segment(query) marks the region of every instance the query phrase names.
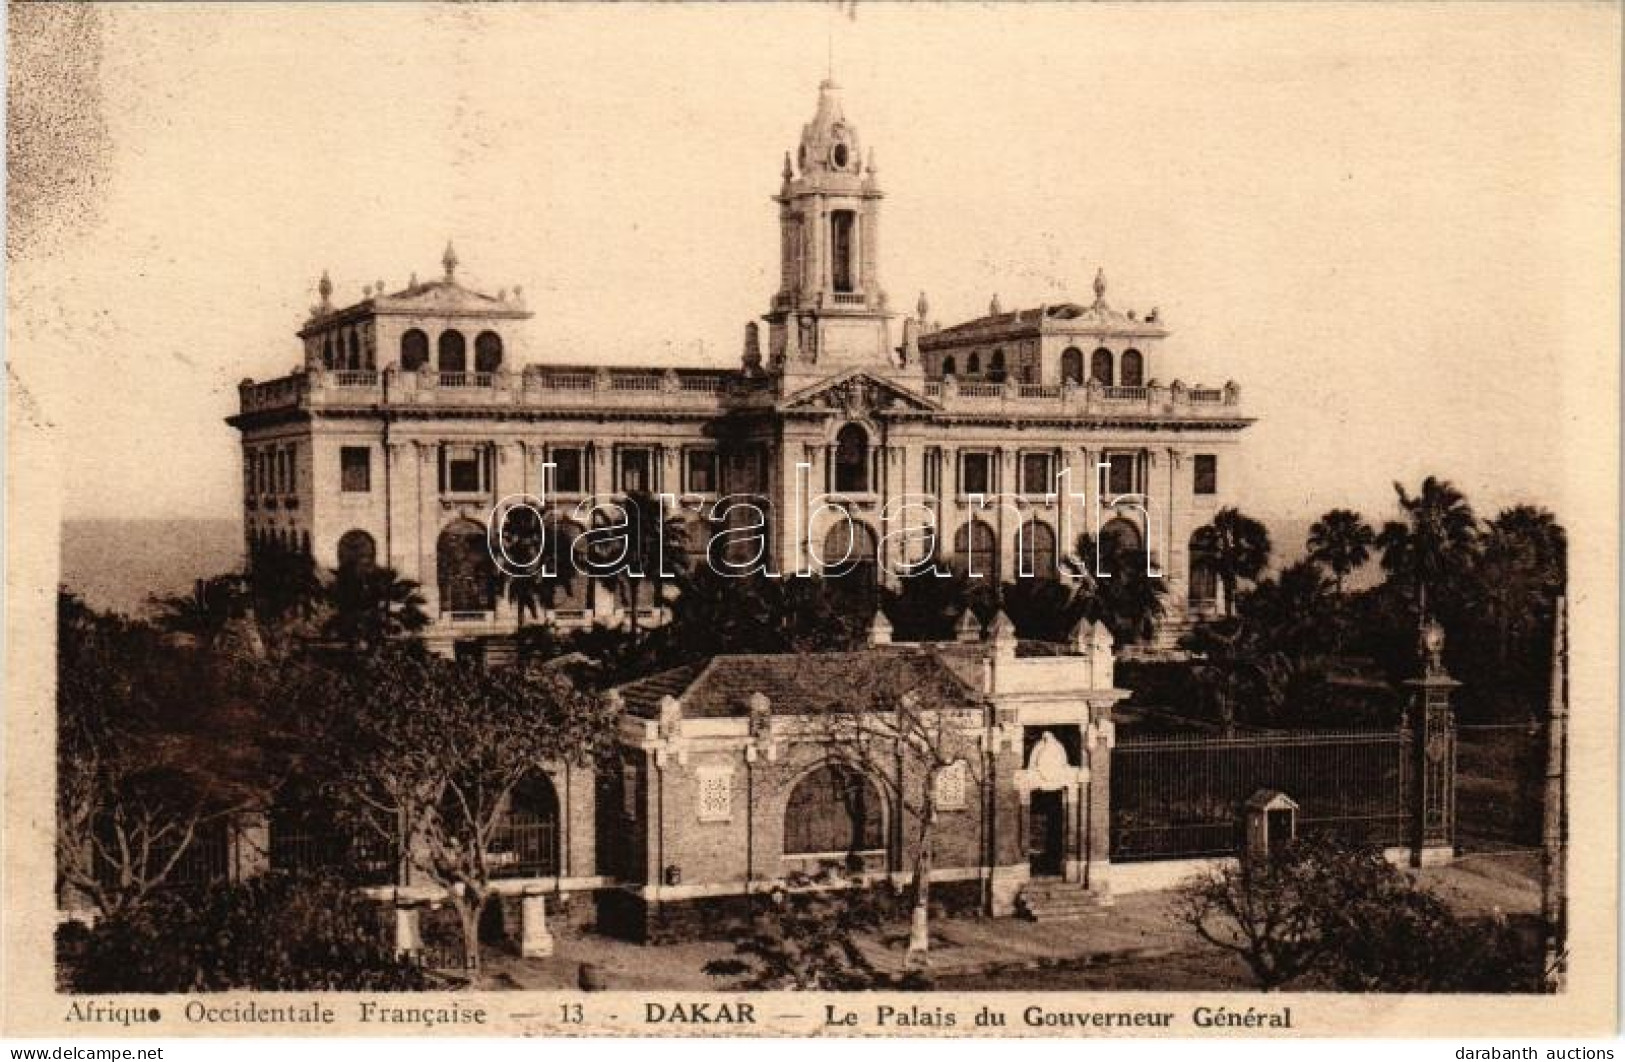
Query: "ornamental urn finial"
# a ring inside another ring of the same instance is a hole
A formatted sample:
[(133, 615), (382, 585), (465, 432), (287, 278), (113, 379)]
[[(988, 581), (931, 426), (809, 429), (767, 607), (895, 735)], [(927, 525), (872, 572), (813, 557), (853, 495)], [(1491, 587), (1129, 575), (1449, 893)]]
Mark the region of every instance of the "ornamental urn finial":
[(996, 316), (1002, 314), (1002, 307), (997, 292), (991, 298), (988, 311), (990, 316)]
[(446, 281), (450, 282), (454, 280), (455, 269), (460, 264), (451, 241), (448, 240), (442, 259)]
[(1103, 302), (1107, 287), (1106, 279), (1104, 273), (1103, 267), (1097, 269), (1097, 274), (1093, 283), (1093, 289), (1096, 296), (1097, 302)]
[(1436, 619), (1429, 618), (1421, 627), (1420, 640), (1424, 658), (1425, 674), (1429, 677), (1437, 677), (1445, 674), (1442, 656), (1445, 639), (1445, 631)]
[(331, 297), (333, 289), (333, 285), (330, 279), (328, 272), (324, 269), (319, 280), (318, 287), (318, 292), (321, 299), (321, 304), (325, 308), (331, 305)]

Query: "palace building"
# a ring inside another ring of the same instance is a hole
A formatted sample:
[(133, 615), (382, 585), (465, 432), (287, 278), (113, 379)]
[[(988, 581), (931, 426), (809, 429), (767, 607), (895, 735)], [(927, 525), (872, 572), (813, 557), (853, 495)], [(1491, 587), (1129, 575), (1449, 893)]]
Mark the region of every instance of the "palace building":
[[(911, 317), (894, 312), (880, 278), (882, 182), (872, 149), (866, 154), (833, 82), (825, 81), (794, 158), (785, 156), (777, 193), (781, 273), (762, 323), (748, 323), (737, 368), (657, 363), (638, 368), (611, 367), (551, 350), (520, 287), (485, 294), (463, 286), (449, 245), (438, 277), (390, 293), (382, 282), (364, 288), (360, 302), (338, 306), (328, 277), (302, 330), (303, 366), (284, 378), (240, 384), (241, 410), (228, 421), (242, 433), (246, 537), (250, 550), (271, 542), (311, 552), (322, 566), (384, 563), (423, 586), (433, 622), (424, 635), (444, 653), (513, 633), (519, 617), (496, 590), (487, 530), (501, 498), (542, 494), (543, 465), (554, 467), (546, 497), (565, 536), (584, 532), (575, 511), (582, 499), (635, 491), (668, 492), (699, 504), (743, 494), (768, 514), (767, 555), (773, 571), (790, 572), (845, 554), (862, 578), (892, 579), (909, 542), (886, 536), (885, 515), (906, 497), (924, 501), (939, 535), (935, 555), (986, 579), (1051, 573), (1083, 530), (1142, 545), (1169, 583), (1165, 643), (1193, 614), (1214, 608), (1221, 590), (1190, 535), (1235, 494), (1239, 433), (1248, 425), (1237, 386), (1187, 383), (1177, 375), (1160, 315), (1114, 309), (1103, 272), (1093, 278), (1093, 299), (1005, 311), (995, 298), (986, 316), (946, 327), (931, 321), (924, 294)], [(626, 623), (627, 604), (587, 579), (565, 586), (546, 619), (564, 626)], [(1084, 515), (1068, 524), (1052, 491), (1064, 471), (1074, 492), (1090, 487)], [(694, 515), (696, 546), (707, 533)]]

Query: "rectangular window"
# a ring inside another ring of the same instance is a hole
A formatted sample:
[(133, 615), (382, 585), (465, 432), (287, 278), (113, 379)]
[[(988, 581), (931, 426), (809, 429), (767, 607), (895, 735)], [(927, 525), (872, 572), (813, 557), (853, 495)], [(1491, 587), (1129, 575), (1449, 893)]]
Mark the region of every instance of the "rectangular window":
[(620, 490), (624, 493), (653, 491), (652, 471), (652, 455), (648, 449), (628, 449), (620, 451)]
[(1105, 501), (1115, 496), (1139, 493), (1138, 478), (1138, 455), (1134, 453), (1120, 452), (1103, 454), (1101, 459), (1108, 467), (1102, 470), (1101, 479), (1101, 492)]
[(445, 445), (442, 451), (441, 490), (446, 493), (482, 493), (487, 490), (488, 472), (487, 452), (484, 447), (476, 445)]
[(584, 454), (580, 448), (551, 448), (548, 453), (548, 459), (553, 465), (551, 491), (560, 494), (578, 494), (585, 492), (584, 469)]
[(962, 458), (960, 494), (988, 494), (992, 489), (992, 455), (985, 453), (965, 453)]
[(371, 450), (367, 447), (347, 447), (341, 447), (341, 492), (370, 492), (370, 460)]
[(1025, 494), (1046, 494), (1055, 489), (1053, 477), (1053, 455), (1046, 453), (1028, 453), (1021, 456), (1021, 492)]
[(252, 451), (247, 451), (244, 456), (245, 496), (251, 496), (257, 493), (257, 487), (258, 455)]
[(1194, 493), (1198, 495), (1212, 495), (1217, 493), (1217, 455), (1200, 454), (1194, 456)]
[(686, 451), (685, 488), (689, 493), (714, 493), (718, 488), (718, 456), (715, 450), (693, 449)]
[(832, 282), (833, 290), (838, 293), (852, 293), (855, 287), (855, 270), (853, 262), (853, 236), (855, 217), (853, 211), (839, 210), (831, 214), (831, 228)]

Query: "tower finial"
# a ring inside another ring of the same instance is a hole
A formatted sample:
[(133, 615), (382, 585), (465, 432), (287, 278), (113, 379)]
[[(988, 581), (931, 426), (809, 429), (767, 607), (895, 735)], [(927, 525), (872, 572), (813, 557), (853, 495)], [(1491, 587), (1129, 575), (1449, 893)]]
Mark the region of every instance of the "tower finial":
[(1097, 303), (1103, 303), (1107, 285), (1103, 267), (1099, 267), (1092, 287), (1096, 296)]
[(923, 328), (928, 317), (929, 309), (929, 305), (926, 294), (922, 289), (919, 296), (916, 307), (917, 317)]
[(782, 178), (785, 183), (790, 182), (793, 176), (793, 172), (791, 158), (791, 153), (787, 150), (784, 154), (782, 173)]
[(990, 316), (997, 316), (1002, 314), (1002, 307), (997, 292), (991, 298), (988, 311)]
[(459, 262), (451, 241), (449, 239), (441, 261), (445, 271), (445, 279), (448, 283), (454, 280), (455, 271)]
[(330, 306), (333, 287), (328, 271), (324, 269), (319, 280), (318, 287), (318, 291), (323, 307)]

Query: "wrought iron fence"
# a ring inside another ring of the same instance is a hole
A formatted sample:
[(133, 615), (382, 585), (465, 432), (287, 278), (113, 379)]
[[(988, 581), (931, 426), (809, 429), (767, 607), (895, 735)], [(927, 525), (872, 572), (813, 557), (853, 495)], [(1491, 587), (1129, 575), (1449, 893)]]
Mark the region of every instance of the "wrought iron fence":
[(558, 874), (557, 841), (557, 824), (553, 819), (516, 815), (495, 829), (488, 849), (492, 878), (548, 877)]
[(317, 833), (280, 830), (273, 824), (270, 834), (269, 861), (273, 869), (293, 871), (328, 871), (359, 885), (395, 884), (398, 874), (398, 851), (395, 845), (375, 835), (328, 832)]
[(1396, 730), (1253, 735), (1227, 738), (1202, 736), (1119, 740), (1113, 752), (1111, 786), (1111, 857), (1115, 862), (1226, 855), (1239, 851), (1243, 836), (1242, 805), (1259, 789), (1276, 789), (1297, 802), (1299, 835), (1333, 834), (1351, 841), (1387, 845), (1404, 844), (1408, 821), (1406, 797), (1409, 786), (1409, 741)]

